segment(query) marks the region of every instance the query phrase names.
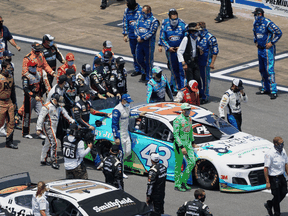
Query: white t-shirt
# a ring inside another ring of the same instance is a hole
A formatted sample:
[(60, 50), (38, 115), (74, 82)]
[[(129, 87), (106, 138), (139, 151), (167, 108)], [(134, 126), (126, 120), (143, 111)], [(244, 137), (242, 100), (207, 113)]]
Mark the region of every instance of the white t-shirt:
[(36, 197), (36, 193), (35, 193), (32, 198), (32, 208), (34, 215), (35, 216), (41, 216), (40, 210), (45, 210), (46, 215), (49, 216), (50, 216), (49, 207), (49, 203), (46, 198), (45, 193), (41, 196)]

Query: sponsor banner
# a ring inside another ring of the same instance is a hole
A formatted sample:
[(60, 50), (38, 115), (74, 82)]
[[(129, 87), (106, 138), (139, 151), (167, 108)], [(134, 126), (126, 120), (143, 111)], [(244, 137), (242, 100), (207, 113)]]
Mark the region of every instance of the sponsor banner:
[[(256, 7), (259, 7), (263, 9), (265, 13), (282, 16), (288, 17), (288, 0), (231, 0), (232, 3), (232, 7), (237, 7), (239, 8), (250, 9), (252, 13)], [(220, 1), (216, 0), (199, 0), (202, 1), (216, 3), (220, 4)]]

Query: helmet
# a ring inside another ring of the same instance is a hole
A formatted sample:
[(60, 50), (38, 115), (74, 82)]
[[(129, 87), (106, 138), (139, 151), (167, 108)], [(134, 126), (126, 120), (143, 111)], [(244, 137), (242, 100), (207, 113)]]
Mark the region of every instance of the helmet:
[(75, 59), (74, 55), (71, 53), (67, 53), (66, 58), (67, 61), (74, 61)]

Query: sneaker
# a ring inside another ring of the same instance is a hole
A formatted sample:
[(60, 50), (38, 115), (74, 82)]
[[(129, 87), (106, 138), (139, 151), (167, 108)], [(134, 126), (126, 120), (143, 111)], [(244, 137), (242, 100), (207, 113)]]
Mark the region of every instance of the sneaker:
[(55, 162), (53, 162), (51, 166), (53, 167), (51, 168), (58, 169), (60, 168), (60, 165)]
[(185, 188), (187, 190), (191, 190), (192, 188), (185, 183), (182, 183), (182, 188)]
[(98, 170), (100, 170), (103, 166), (103, 162), (102, 162), (95, 168)]
[(40, 164), (44, 166), (47, 166), (45, 165), (50, 166), (51, 164), (51, 163), (46, 161), (41, 161)]
[(265, 203), (264, 202), (264, 206), (267, 210), (269, 216), (273, 216), (272, 207), (269, 206), (268, 201)]
[(139, 82), (146, 82), (146, 74), (142, 74), (140, 79)]
[(200, 104), (204, 104), (208, 103), (208, 100), (206, 99), (200, 99)]
[(219, 23), (220, 21), (221, 23), (224, 19), (223, 18), (218, 16), (218, 18), (217, 16), (214, 20)]
[(231, 15), (226, 15), (225, 18), (230, 19), (235, 17), (233, 14)]
[(270, 94), (270, 99), (272, 100), (277, 98), (278, 97), (277, 93), (273, 93), (275, 94)]
[(174, 190), (182, 192), (186, 192), (187, 191), (186, 188), (181, 187), (183, 186), (177, 186), (173, 188), (175, 189)]
[(260, 95), (269, 94), (271, 93), (269, 91), (261, 90), (258, 92), (256, 92), (256, 95)]
[(5, 147), (7, 148), (18, 149), (18, 146), (17, 146), (12, 143), (10, 144), (6, 144)]
[(102, 3), (100, 7), (102, 10), (106, 9), (107, 5), (108, 4)]
[(41, 133), (38, 137), (41, 139), (46, 139), (46, 136), (45, 135)]
[(7, 136), (7, 133), (4, 126), (0, 128), (0, 136), (5, 137)]
[(29, 134), (25, 135), (24, 134), (24, 138), (32, 139), (33, 137)]
[(128, 179), (128, 176), (124, 173), (123, 172), (123, 177), (124, 179)]
[(132, 77), (137, 76), (142, 74), (143, 73), (139, 72), (134, 71), (131, 75)]

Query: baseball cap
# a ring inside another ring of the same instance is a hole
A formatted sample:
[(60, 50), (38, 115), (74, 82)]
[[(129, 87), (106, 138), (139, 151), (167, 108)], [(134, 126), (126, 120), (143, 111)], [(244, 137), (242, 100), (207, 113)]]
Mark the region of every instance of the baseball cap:
[(255, 8), (255, 9), (252, 13), (255, 15), (257, 15), (261, 13), (264, 14), (264, 10), (261, 8)]
[(170, 8), (168, 13), (169, 17), (172, 15), (178, 15), (178, 13), (176, 9), (175, 8), (171, 8), (171, 10)]
[(34, 42), (31, 46), (34, 51), (38, 52), (42, 50), (43, 46), (36, 42)]
[(112, 42), (107, 40), (108, 41), (104, 41), (103, 46), (109, 48), (113, 47)]
[(67, 76), (65, 75), (61, 75), (58, 80), (58, 84), (63, 84), (66, 80), (67, 82)]
[(119, 146), (117, 145), (112, 145), (111, 150), (111, 152), (116, 153), (118, 153), (119, 149)]
[(197, 24), (198, 23), (193, 22), (191, 23), (189, 23), (188, 26), (187, 31), (199, 31), (203, 29)]
[(161, 73), (163, 70), (158, 66), (154, 66), (152, 70), (152, 74), (156, 73), (157, 74)]
[(10, 50), (6, 50), (3, 52), (3, 56), (10, 56), (8, 57), (14, 56), (13, 52), (12, 54)]
[(102, 58), (96, 58), (94, 61), (94, 65), (97, 64), (97, 65), (101, 65), (103, 62), (102, 63)]
[(197, 92), (198, 90), (198, 84), (196, 80), (190, 80), (189, 83), (189, 87), (190, 87), (192, 91)]
[(109, 60), (112, 56), (113, 55), (111, 51), (105, 51), (104, 56), (104, 60)]
[(75, 59), (74, 55), (71, 53), (67, 53), (66, 58), (67, 61), (74, 61)]
[(79, 93), (90, 93), (90, 89), (89, 88), (87, 85), (84, 85), (79, 88)]
[(127, 103), (130, 103), (134, 101), (132, 100), (130, 95), (128, 94), (123, 94), (122, 97), (122, 101), (123, 99), (127, 101)]
[(52, 41), (56, 38), (54, 37), (49, 34), (45, 34), (43, 37), (43, 41), (48, 41), (46, 40), (51, 41)]
[(151, 160), (155, 162), (159, 162), (160, 158), (160, 155), (158, 154), (159, 153), (154, 152), (150, 153), (150, 156)]
[(187, 103), (183, 103), (181, 106), (181, 108), (182, 110), (191, 109), (191, 106)]
[(116, 60), (116, 62), (118, 65), (125, 64), (125, 62), (123, 58), (122, 57), (118, 57)]
[(66, 71), (66, 75), (70, 75), (75, 73), (76, 72), (72, 69), (67, 69)]
[(241, 80), (237, 78), (238, 79), (233, 79), (232, 84), (233, 84), (238, 87), (238, 89), (242, 90), (243, 89), (244, 89), (242, 80)]
[(83, 65), (82, 66), (82, 70), (85, 72), (89, 72), (87, 73), (92, 72), (91, 65), (89, 64), (85, 64)]

